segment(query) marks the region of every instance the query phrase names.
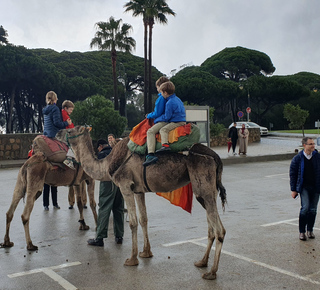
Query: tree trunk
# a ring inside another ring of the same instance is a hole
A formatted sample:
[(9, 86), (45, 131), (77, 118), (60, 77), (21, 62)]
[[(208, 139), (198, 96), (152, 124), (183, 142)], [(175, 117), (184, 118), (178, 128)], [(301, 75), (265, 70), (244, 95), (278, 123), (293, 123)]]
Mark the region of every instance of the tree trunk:
[(144, 112), (145, 114), (150, 113), (148, 110), (148, 58), (147, 49), (148, 44), (147, 40), (148, 30), (147, 22), (145, 20), (144, 22)]
[(153, 24), (153, 20), (151, 20), (149, 24), (149, 67), (148, 74), (149, 72), (148, 85), (148, 112), (152, 112), (152, 34)]
[(13, 114), (14, 102), (15, 98), (16, 84), (15, 84), (12, 89), (11, 91), (10, 102), (8, 116), (8, 120), (6, 129), (6, 133), (12, 133), (13, 131)]
[(117, 55), (115, 50), (112, 50), (111, 55), (112, 53), (112, 58), (111, 56), (112, 61), (112, 65), (113, 81), (114, 99), (114, 108), (115, 110), (119, 110), (118, 93), (117, 81), (116, 70), (116, 63)]

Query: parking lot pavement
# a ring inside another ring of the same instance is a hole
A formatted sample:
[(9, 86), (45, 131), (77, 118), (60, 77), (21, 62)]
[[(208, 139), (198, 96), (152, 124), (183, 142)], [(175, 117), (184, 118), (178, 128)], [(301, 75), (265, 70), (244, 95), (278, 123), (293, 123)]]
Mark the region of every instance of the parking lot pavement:
[[(76, 208), (72, 210), (68, 210), (67, 187), (58, 187), (58, 199), (61, 209), (55, 211), (51, 206), (49, 211), (43, 211), (41, 196), (36, 202), (30, 219), (30, 229), (32, 241), (39, 246), (39, 250), (35, 252), (26, 251), (24, 232), (20, 216), (25, 204), (21, 201), (17, 208), (11, 225), (10, 236), (15, 245), (11, 248), (0, 249), (0, 289), (130, 289), (247, 289), (319, 289), (320, 285), (319, 263), (320, 227), (318, 219), (315, 226), (316, 239), (303, 242), (298, 239), (298, 224), (299, 200), (294, 200), (290, 197), (288, 174), (289, 160), (225, 165), (222, 180), (227, 192), (228, 203), (223, 214), (219, 199), (218, 206), (221, 219), (227, 231), (223, 247), (216, 281), (202, 280), (201, 275), (209, 269), (198, 269), (192, 264), (203, 257), (206, 245), (207, 224), (205, 212), (195, 199), (191, 215), (177, 207), (170, 205), (168, 201), (152, 193), (147, 193), (146, 198), (149, 222), (149, 237), (154, 257), (149, 259), (139, 259), (140, 264), (136, 267), (123, 266), (125, 259), (129, 257), (131, 252), (131, 237), (129, 223), (125, 223), (124, 245), (117, 245), (114, 241), (111, 217), (108, 237), (104, 246), (96, 248), (87, 245), (86, 240), (95, 236), (94, 220), (89, 208), (84, 211), (87, 224), (91, 227), (89, 231), (78, 231), (78, 222), (79, 216)], [(18, 169), (0, 169), (0, 238), (5, 235), (5, 214), (10, 204)], [(138, 231), (139, 250), (142, 250), (142, 233), (140, 227)], [(213, 250), (208, 265), (212, 266)], [(98, 185), (94, 196), (98, 199)]]

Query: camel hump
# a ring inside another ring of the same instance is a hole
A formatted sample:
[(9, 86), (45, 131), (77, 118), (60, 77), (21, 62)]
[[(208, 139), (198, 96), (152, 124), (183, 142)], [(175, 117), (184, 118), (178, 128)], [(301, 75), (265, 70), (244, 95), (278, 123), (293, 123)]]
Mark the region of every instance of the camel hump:
[(33, 147), (34, 153), (42, 153), (46, 157), (48, 161), (53, 162), (61, 163), (62, 162), (66, 159), (66, 154), (68, 150), (68, 146), (64, 143), (54, 138), (50, 138), (46, 136), (42, 135), (38, 135), (33, 141)]

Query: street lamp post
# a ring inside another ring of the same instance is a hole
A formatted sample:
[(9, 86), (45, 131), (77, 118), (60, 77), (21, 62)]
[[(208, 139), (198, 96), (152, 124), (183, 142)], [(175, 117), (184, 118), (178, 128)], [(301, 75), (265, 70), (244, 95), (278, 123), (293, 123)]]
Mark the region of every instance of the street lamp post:
[[(247, 114), (247, 121), (250, 121), (250, 114), (251, 110), (250, 105), (250, 95), (249, 88), (247, 88), (247, 97), (248, 99), (247, 104), (248, 106), (246, 110)], [(239, 87), (242, 91), (243, 89), (244, 88), (242, 84), (240, 84)]]

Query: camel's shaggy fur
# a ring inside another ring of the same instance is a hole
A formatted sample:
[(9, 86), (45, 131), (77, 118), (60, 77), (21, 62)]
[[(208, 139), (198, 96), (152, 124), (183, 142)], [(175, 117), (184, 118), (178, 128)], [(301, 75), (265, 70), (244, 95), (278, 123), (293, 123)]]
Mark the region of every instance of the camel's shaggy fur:
[(76, 194), (78, 207), (80, 215), (80, 230), (88, 230), (89, 228), (84, 221), (83, 213), (82, 194), (86, 192), (80, 184), (85, 180), (87, 184), (90, 206), (94, 216), (95, 222), (97, 222), (96, 203), (94, 197), (94, 189), (95, 183), (93, 179), (84, 172), (81, 166), (79, 166), (78, 170), (56, 168), (49, 162), (45, 158), (42, 153), (37, 153), (26, 161), (19, 171), (15, 187), (11, 204), (6, 214), (6, 231), (4, 239), (4, 243), (1, 244), (1, 247), (11, 247), (15, 244), (10, 241), (9, 232), (11, 222), (13, 218), (14, 212), (19, 202), (23, 198), (27, 199), (21, 216), (24, 227), (27, 246), (27, 250), (36, 250), (39, 248), (33, 244), (30, 237), (29, 226), (29, 220), (35, 201), (42, 193), (44, 183), (55, 186), (73, 186)]
[[(149, 188), (154, 192), (168, 192), (184, 186), (191, 182), (194, 194), (207, 213), (208, 231), (208, 244), (206, 252), (203, 258), (194, 264), (198, 267), (207, 267), (209, 255), (214, 241), (216, 239), (216, 246), (213, 266), (208, 273), (203, 274), (204, 279), (215, 279), (224, 238), (226, 233), (219, 216), (216, 202), (219, 189), (223, 207), (226, 201), (226, 192), (221, 182), (222, 164), (220, 157), (212, 150), (201, 144), (196, 144), (190, 150), (188, 156), (176, 153), (164, 153), (160, 155), (157, 163), (146, 167), (146, 178)], [(133, 266), (138, 264), (137, 228), (138, 224), (135, 200), (138, 206), (139, 214), (139, 221), (143, 231), (144, 241), (143, 251), (138, 254), (143, 258), (153, 257), (149, 242), (147, 224), (147, 215), (145, 201), (145, 194), (148, 190), (143, 177), (143, 162), (145, 157), (131, 152), (126, 145), (130, 139), (126, 138), (118, 143), (107, 157), (101, 160), (94, 158), (92, 142), (87, 128), (78, 126), (72, 129), (62, 130), (56, 135), (58, 139), (69, 142), (75, 154), (77, 160), (83, 165), (84, 171), (94, 179), (101, 180), (111, 180), (120, 187), (127, 206), (132, 234), (132, 256), (125, 261), (125, 265)]]

